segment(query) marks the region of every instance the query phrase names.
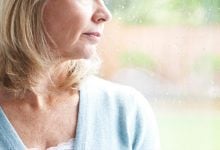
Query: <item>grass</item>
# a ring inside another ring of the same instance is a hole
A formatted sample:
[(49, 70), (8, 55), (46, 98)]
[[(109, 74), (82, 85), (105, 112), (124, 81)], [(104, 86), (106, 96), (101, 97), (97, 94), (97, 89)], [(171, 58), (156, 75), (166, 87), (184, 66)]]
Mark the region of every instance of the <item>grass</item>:
[(174, 112), (172, 113), (163, 113), (163, 115), (159, 115), (158, 120), (161, 138), (161, 149), (164, 150), (220, 150), (220, 141), (219, 143), (220, 135), (220, 117), (219, 113), (217, 114), (208, 114), (210, 115), (205, 114), (189, 113), (191, 114), (178, 113)]

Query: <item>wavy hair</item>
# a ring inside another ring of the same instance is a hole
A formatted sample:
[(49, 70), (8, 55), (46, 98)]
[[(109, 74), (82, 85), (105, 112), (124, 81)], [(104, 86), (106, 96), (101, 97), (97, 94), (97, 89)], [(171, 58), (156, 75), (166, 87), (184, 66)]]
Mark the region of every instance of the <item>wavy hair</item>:
[[(53, 53), (52, 53), (46, 37), (48, 35), (44, 27), (42, 18), (43, 12), (43, 7), (46, 1), (47, 0), (1, 0), (0, 3), (0, 87), (7, 91), (11, 92), (17, 96), (20, 96), (37, 85), (38, 79), (50, 75), (46, 73), (52, 64), (54, 64), (55, 60)], [(64, 75), (64, 80), (58, 82), (54, 79), (50, 88), (47, 89), (50, 91), (61, 91), (65, 90), (69, 88), (77, 88), (83, 78), (94, 72), (98, 67), (100, 63), (97, 55), (93, 55), (95, 56), (90, 59), (86, 60), (69, 60), (62, 64), (62, 69), (56, 72), (56, 76), (58, 79), (60, 74)]]

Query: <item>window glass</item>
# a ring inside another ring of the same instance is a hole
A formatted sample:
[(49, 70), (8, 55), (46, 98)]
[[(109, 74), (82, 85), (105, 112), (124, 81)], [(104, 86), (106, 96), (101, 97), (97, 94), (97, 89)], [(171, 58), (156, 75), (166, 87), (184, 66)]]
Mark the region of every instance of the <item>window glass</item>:
[(108, 79), (132, 86), (141, 91), (151, 104), (157, 116), (161, 139), (161, 149), (166, 150), (220, 150), (220, 45), (220, 0), (118, 0), (105, 0), (106, 4), (113, 14), (113, 18), (111, 22), (106, 25), (104, 38), (99, 48), (99, 52), (103, 60), (103, 66), (100, 73), (104, 78)]

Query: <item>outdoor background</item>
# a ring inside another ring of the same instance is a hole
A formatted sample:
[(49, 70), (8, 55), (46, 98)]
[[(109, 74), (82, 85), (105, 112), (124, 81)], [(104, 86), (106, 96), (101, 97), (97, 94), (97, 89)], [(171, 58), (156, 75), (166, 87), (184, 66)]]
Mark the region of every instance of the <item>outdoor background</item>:
[(220, 150), (220, 0), (105, 0), (106, 4), (113, 14), (113, 20), (106, 25), (104, 38), (99, 48), (99, 52), (103, 60), (103, 65), (100, 74), (104, 78), (132, 86), (141, 91), (151, 104), (155, 112), (158, 122), (161, 139), (161, 150)]

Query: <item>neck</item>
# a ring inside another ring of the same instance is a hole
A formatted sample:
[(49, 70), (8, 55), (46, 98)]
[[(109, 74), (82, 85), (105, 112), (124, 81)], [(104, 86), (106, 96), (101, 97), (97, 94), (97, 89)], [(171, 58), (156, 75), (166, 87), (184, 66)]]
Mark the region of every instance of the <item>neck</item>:
[(73, 100), (75, 104), (77, 104), (79, 99), (79, 92), (77, 91), (68, 91), (57, 94), (44, 94), (44, 95), (37, 93), (33, 92), (27, 93), (25, 99), (24, 97), (23, 102), (30, 104), (30, 106), (36, 109), (45, 109), (56, 106), (67, 101), (71, 101)]
[(54, 66), (53, 66), (49, 69), (47, 73), (40, 78), (39, 78), (37, 83), (35, 87), (33, 87), (31, 92), (27, 94), (27, 98), (28, 96), (30, 100), (31, 98), (31, 102), (38, 107), (45, 107), (43, 106), (54, 104), (58, 102), (59, 101), (63, 101), (64, 99), (68, 99), (68, 97), (72, 97), (78, 95), (78, 90), (76, 89), (72, 89), (62, 90), (58, 89), (57, 84), (65, 80), (66, 70), (64, 69), (66, 64), (63, 64), (65, 63)]
[(37, 80), (35, 85), (31, 90), (42, 95), (47, 95), (53, 91), (56, 92), (60, 91), (59, 90), (57, 86), (58, 84), (63, 82), (66, 78), (66, 76), (68, 72), (67, 67), (67, 63), (63, 62), (64, 63), (55, 63), (55, 64), (50, 66), (47, 70), (45, 70)]
[(64, 69), (68, 67), (65, 67), (66, 63), (61, 63), (63, 64), (54, 65), (37, 80), (37, 84), (24, 94), (23, 98), (16, 98), (11, 95), (13, 94), (6, 94), (7, 98), (5, 97), (4, 99), (12, 99), (12, 101), (16, 99), (16, 102), (30, 104), (30, 106), (37, 108), (44, 108), (50, 105), (54, 105), (60, 102), (70, 99), (78, 99), (75, 97), (79, 97), (78, 89), (74, 89), (60, 90), (54, 85), (55, 83), (62, 82), (65, 78), (65, 72), (68, 71)]
[(70, 102), (75, 105), (76, 107), (79, 101), (79, 91), (77, 90), (71, 90), (63, 92), (58, 93), (60, 94), (55, 93), (51, 93), (43, 94), (37, 92), (31, 91), (27, 91), (22, 98), (18, 98), (13, 96), (13, 95), (2, 90), (0, 90), (0, 102), (11, 104), (16, 104), (17, 107), (20, 107), (27, 106), (32, 109), (37, 110), (45, 110), (56, 107), (57, 106), (61, 104), (63, 104), (67, 102)]

